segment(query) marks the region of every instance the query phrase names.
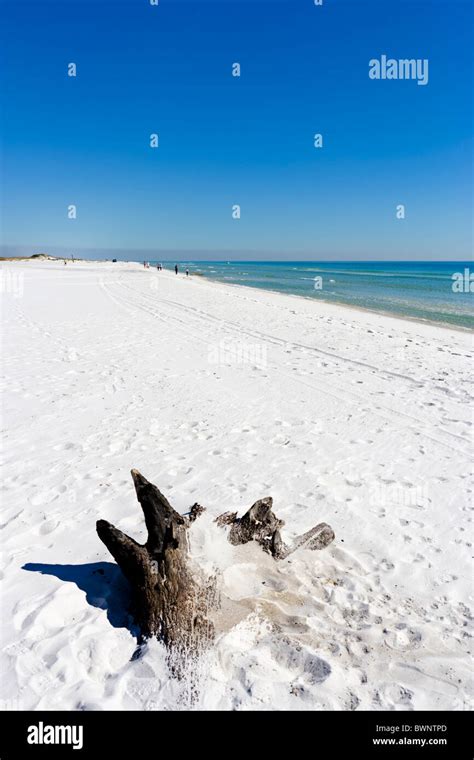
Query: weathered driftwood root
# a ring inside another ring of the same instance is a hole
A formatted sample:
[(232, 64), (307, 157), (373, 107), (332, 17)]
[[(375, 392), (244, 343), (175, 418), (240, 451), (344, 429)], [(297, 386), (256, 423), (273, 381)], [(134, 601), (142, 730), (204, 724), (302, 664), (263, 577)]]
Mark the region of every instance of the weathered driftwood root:
[[(192, 575), (187, 564), (188, 543), (187, 537), (188, 520), (177, 513), (157, 488), (146, 480), (137, 470), (131, 470), (138, 499), (143, 510), (148, 534), (147, 542), (142, 546), (103, 519), (97, 522), (97, 533), (113, 556), (131, 585), (136, 621), (144, 637), (156, 635), (168, 646), (177, 646), (189, 649), (212, 637), (212, 625), (206, 618), (206, 591)], [(194, 508), (193, 517), (199, 511)]]
[[(186, 518), (174, 510), (162, 493), (136, 470), (131, 470), (138, 500), (143, 510), (148, 536), (146, 543), (141, 545), (106, 521), (97, 521), (97, 533), (113, 556), (132, 587), (135, 619), (144, 637), (156, 635), (170, 648), (177, 648), (187, 651), (199, 649), (213, 638), (213, 626), (209, 619), (209, 610), (216, 602), (216, 592), (211, 581), (200, 579), (191, 571), (188, 559), (188, 528), (206, 509), (195, 503)], [(253, 540), (276, 559), (284, 559), (298, 548), (323, 549), (334, 539), (334, 532), (329, 525), (322, 523), (297, 537), (289, 547), (282, 541), (280, 530), (284, 524), (272, 511), (273, 501), (271, 496), (258, 501), (239, 519), (235, 513), (225, 513), (215, 520), (220, 527), (230, 526), (228, 538), (233, 545), (241, 545)]]
[(229, 540), (234, 545), (244, 544), (252, 540), (258, 542), (266, 552), (270, 553), (275, 559), (284, 559), (297, 549), (302, 548), (313, 550), (320, 550), (329, 545), (335, 538), (334, 532), (330, 526), (325, 523), (321, 523), (299, 536), (288, 546), (282, 541), (280, 530), (285, 523), (276, 517), (272, 510), (273, 502), (272, 497), (268, 497), (254, 503), (254, 505), (239, 519), (236, 512), (227, 512), (217, 518), (216, 523), (222, 527), (230, 525)]

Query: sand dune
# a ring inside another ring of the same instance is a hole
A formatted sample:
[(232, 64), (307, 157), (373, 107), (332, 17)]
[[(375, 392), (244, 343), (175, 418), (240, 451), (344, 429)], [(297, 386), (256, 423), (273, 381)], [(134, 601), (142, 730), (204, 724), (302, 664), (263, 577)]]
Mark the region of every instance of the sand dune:
[[(135, 264), (20, 262), (1, 264), (10, 286), (3, 291), (4, 455), (1, 586), (2, 613), (1, 706), (25, 709), (468, 709), (472, 706), (470, 613), (472, 537), (472, 435), (470, 363), (473, 345), (468, 333), (307, 300), (144, 269)], [(95, 532), (95, 520), (102, 516), (142, 541), (145, 531), (129, 472), (134, 466), (157, 485), (182, 513), (197, 500), (209, 510), (192, 528), (191, 555), (207, 572), (218, 572), (222, 598), (216, 646), (198, 661), (189, 661), (189, 678), (172, 680), (162, 645), (154, 641), (137, 654), (133, 625), (127, 614), (128, 587)], [(299, 551), (278, 565), (254, 546), (231, 547), (211, 519), (227, 509), (246, 510), (256, 499), (272, 494), (277, 515), (285, 520), (288, 540), (324, 519), (334, 527), (337, 541), (322, 552)]]

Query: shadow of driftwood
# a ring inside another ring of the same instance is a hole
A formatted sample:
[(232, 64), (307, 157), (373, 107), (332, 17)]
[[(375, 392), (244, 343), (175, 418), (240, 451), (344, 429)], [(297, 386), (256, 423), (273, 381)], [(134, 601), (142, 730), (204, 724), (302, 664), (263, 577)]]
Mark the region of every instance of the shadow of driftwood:
[(87, 604), (107, 611), (107, 618), (112, 626), (118, 628), (127, 628), (133, 636), (138, 638), (139, 632), (133, 621), (130, 611), (131, 603), (131, 594), (128, 582), (117, 565), (106, 562), (98, 562), (79, 565), (69, 565), (30, 563), (25, 564), (22, 569), (32, 572), (37, 572), (55, 577), (62, 581), (75, 583), (79, 589), (85, 592)]

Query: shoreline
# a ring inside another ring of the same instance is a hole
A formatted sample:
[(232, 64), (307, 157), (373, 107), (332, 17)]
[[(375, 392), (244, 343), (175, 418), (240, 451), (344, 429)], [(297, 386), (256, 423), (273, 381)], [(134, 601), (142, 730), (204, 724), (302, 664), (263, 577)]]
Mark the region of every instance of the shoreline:
[[(305, 302), (314, 304), (323, 303), (335, 308), (340, 307), (345, 310), (352, 310), (356, 313), (378, 315), (382, 317), (395, 319), (399, 321), (404, 321), (429, 327), (439, 327), (445, 330), (451, 330), (465, 334), (474, 335), (474, 328), (454, 324), (437, 320), (433, 320), (401, 314), (381, 309), (376, 309), (327, 299), (323, 297), (314, 298), (309, 296), (245, 284), (226, 282), (210, 277), (203, 273), (190, 272), (189, 278), (198, 282), (201, 279), (210, 284), (233, 288), (240, 288), (254, 292), (267, 293), (292, 298), (301, 299)], [(65, 259), (72, 265), (76, 264), (83, 265), (93, 264), (113, 266), (119, 268), (132, 265), (144, 271), (142, 262), (119, 260), (113, 262), (109, 260), (75, 259), (72, 263), (70, 259)], [(8, 259), (0, 259), (0, 263), (17, 263), (21, 264), (30, 263), (58, 264), (64, 261), (62, 257), (44, 259), (15, 257)], [(164, 268), (159, 275), (171, 275), (175, 276), (172, 269)], [(155, 271), (152, 266), (149, 271)], [(181, 271), (179, 277), (183, 276)]]
[(450, 329), (470, 334), (474, 334), (474, 328), (467, 327), (439, 321), (413, 317), (379, 309), (373, 309), (368, 307), (358, 306), (337, 301), (333, 301), (323, 298), (314, 298), (300, 294), (288, 293), (268, 288), (261, 288), (257, 286), (245, 285), (237, 283), (225, 283), (220, 280), (214, 279), (203, 274), (190, 273), (189, 277), (195, 277), (202, 278), (209, 282), (231, 287), (243, 288), (251, 290), (257, 290), (261, 292), (267, 292), (279, 295), (292, 297), (315, 303), (319, 302), (351, 310), (358, 311), (365, 313), (377, 314), (381, 316), (417, 323), (418, 324), (441, 327), (445, 329)]

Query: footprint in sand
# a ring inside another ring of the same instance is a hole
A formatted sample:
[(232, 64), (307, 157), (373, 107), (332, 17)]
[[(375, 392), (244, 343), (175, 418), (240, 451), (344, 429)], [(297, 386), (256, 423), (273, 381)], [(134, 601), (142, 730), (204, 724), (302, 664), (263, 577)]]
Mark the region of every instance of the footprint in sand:
[(59, 492), (55, 489), (48, 491), (41, 491), (30, 498), (30, 503), (34, 506), (39, 506), (50, 503), (54, 501), (59, 498)]
[(395, 625), (395, 629), (391, 631), (384, 629), (385, 637), (385, 642), (389, 648), (400, 651), (404, 651), (417, 648), (421, 645), (422, 639), (422, 633), (416, 629), (407, 627), (405, 623), (400, 623)]
[(450, 583), (455, 581), (458, 580), (458, 576), (457, 576), (453, 574), (446, 573), (448, 574), (441, 575), (439, 580), (443, 583)]
[(419, 563), (425, 561), (426, 558), (422, 555), (418, 553), (417, 553), (413, 559), (414, 564), (415, 563)]
[(283, 646), (279, 654), (279, 664), (291, 671), (295, 671), (312, 685), (321, 684), (328, 678), (332, 671), (330, 664), (326, 661), (310, 651), (301, 647), (296, 647), (288, 643), (287, 646)]
[(52, 447), (54, 451), (58, 451), (71, 450), (77, 447), (76, 446), (75, 444), (71, 442), (67, 442), (65, 443), (58, 444)]
[(59, 521), (51, 519), (42, 523), (40, 527), (38, 532), (42, 535), (47, 535), (55, 531), (59, 525)]
[(412, 705), (413, 692), (399, 684), (392, 683), (382, 687), (380, 691), (383, 703), (384, 703), (391, 707), (396, 706), (400, 706), (406, 709)]

